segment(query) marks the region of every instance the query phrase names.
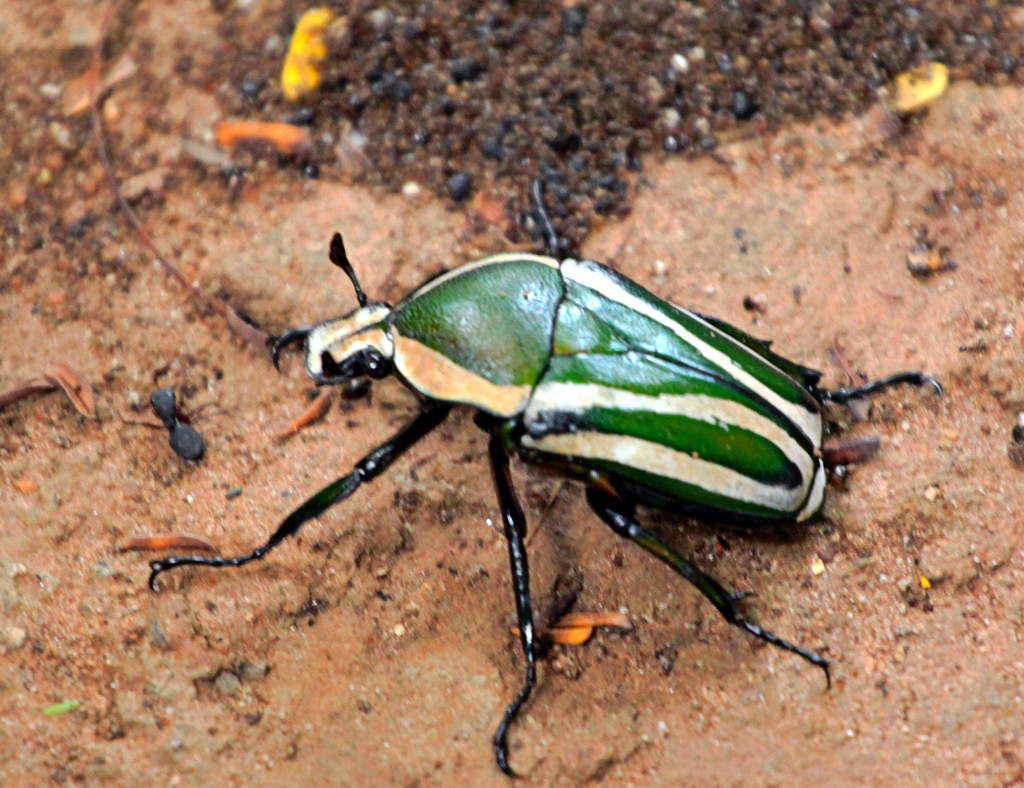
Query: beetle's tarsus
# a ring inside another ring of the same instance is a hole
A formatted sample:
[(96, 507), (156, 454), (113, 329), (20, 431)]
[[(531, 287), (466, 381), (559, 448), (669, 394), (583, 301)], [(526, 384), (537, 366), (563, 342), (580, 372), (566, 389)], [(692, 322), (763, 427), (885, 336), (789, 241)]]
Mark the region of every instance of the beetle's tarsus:
[(283, 334), (275, 337), (270, 337), (268, 340), (273, 363), (276, 369), (280, 372), (280, 368), (279, 364), (281, 351), (289, 345), (304, 341), (312, 330), (310, 327), (301, 327), (287, 331)]
[(842, 388), (833, 390), (823, 389), (816, 389), (817, 398), (821, 401), (828, 401), (843, 404), (851, 400), (867, 396), (897, 385), (906, 384), (917, 386), (930, 386), (940, 397), (944, 392), (943, 387), (938, 380), (919, 371), (908, 371), (895, 374), (883, 379), (871, 382), (855, 388)]
[(526, 519), (513, 488), (509, 471), (509, 460), (498, 436), (492, 435), (489, 442), (489, 453), (493, 477), (501, 511), (505, 535), (508, 542), (510, 564), (521, 644), (526, 662), (526, 667), (523, 684), (512, 703), (508, 706), (496, 731), (493, 740), (496, 762), (501, 771), (510, 777), (518, 776), (508, 763), (508, 750), (507, 737), (510, 726), (530, 696), (536, 683), (536, 636), (529, 585), (529, 570), (525, 545)]
[(752, 635), (777, 647), (795, 654), (825, 671), (828, 685), (831, 686), (829, 662), (817, 653), (791, 643), (747, 620), (736, 606), (736, 594), (728, 592), (713, 578), (706, 574), (668, 545), (655, 534), (639, 525), (633, 517), (633, 505), (595, 488), (588, 488), (587, 500), (594, 512), (619, 535), (631, 540), (663, 562), (696, 587), (718, 610), (725, 620)]

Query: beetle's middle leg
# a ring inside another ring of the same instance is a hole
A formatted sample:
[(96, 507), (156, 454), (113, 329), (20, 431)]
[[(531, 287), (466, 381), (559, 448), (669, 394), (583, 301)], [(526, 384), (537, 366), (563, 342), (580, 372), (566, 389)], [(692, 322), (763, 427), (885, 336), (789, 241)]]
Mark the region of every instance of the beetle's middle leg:
[(509, 459), (497, 435), (491, 435), (489, 443), (489, 455), (504, 526), (504, 532), (507, 539), (520, 637), (526, 664), (524, 682), (512, 703), (507, 708), (494, 736), (493, 742), (496, 760), (499, 767), (507, 776), (515, 777), (517, 773), (509, 766), (507, 736), (509, 727), (531, 694), (536, 682), (536, 654), (537, 646), (529, 584), (529, 571), (525, 544), (526, 520), (513, 488), (509, 471)]
[(634, 542), (667, 565), (695, 586), (715, 607), (728, 622), (756, 637), (778, 647), (796, 654), (824, 670), (829, 687), (831, 683), (828, 660), (814, 652), (791, 643), (747, 620), (735, 604), (744, 595), (730, 594), (713, 578), (706, 574), (668, 545), (655, 534), (639, 525), (633, 517), (633, 506), (601, 490), (589, 487), (586, 494), (588, 502), (597, 515), (619, 535)]
[(813, 393), (821, 401), (831, 401), (841, 404), (859, 398), (873, 394), (896, 385), (907, 384), (918, 386), (932, 386), (938, 395), (943, 394), (943, 389), (940, 383), (934, 378), (917, 371), (909, 371), (895, 374), (883, 379), (871, 382), (855, 388), (842, 388), (834, 390), (815, 388)]

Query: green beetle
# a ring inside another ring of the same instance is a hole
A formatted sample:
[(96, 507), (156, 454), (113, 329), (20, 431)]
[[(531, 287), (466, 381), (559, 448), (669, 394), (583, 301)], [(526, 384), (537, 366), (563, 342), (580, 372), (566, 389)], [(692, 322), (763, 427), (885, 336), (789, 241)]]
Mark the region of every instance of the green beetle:
[[(441, 423), (455, 404), (476, 408), (477, 422), (489, 435), (489, 455), (508, 544), (520, 636), (526, 664), (524, 683), (504, 715), (492, 740), (497, 764), (511, 777), (507, 746), (508, 728), (535, 685), (537, 645), (524, 540), (527, 525), (509, 477), (509, 454), (556, 470), (584, 483), (589, 505), (615, 532), (641, 546), (696, 586), (730, 623), (829, 672), (826, 658), (782, 639), (744, 618), (736, 603), (740, 600), (634, 519), (635, 507), (644, 505), (715, 520), (760, 526), (807, 520), (821, 511), (827, 473), (821, 457), (823, 401), (846, 401), (900, 383), (941, 386), (920, 372), (906, 372), (854, 389), (819, 389), (820, 373), (779, 357), (764, 343), (723, 322), (671, 305), (599, 262), (514, 253), (491, 256), (436, 276), (394, 307), (366, 299), (336, 233), (329, 257), (351, 278), (360, 306), (348, 315), (285, 333), (273, 345), (274, 362), (285, 345), (304, 340), (306, 372), (319, 386), (395, 375), (421, 398), (421, 411), (404, 429), (360, 460), (352, 471), (319, 491), (285, 518), (267, 542), (249, 554), (232, 558), (179, 556), (151, 562), (150, 588), (160, 573), (182, 565), (239, 566), (261, 558), (299, 528), (385, 470), (403, 452)], [(557, 237), (549, 231), (549, 248), (557, 248)]]

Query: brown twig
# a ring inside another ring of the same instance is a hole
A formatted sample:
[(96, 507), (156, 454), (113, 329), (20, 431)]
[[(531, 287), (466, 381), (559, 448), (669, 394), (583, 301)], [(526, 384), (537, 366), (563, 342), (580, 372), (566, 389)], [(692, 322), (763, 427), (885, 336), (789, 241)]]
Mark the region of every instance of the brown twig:
[(153, 256), (162, 269), (181, 284), (193, 297), (225, 319), (231, 331), (266, 354), (269, 335), (242, 319), (232, 307), (220, 299), (211, 297), (189, 281), (182, 271), (168, 261), (158, 248), (137, 214), (124, 197), (112, 166), (105, 138), (100, 111), (103, 93), (99, 85), (99, 77), (102, 67), (102, 48), (113, 6), (110, 6), (102, 22), (97, 42), (93, 49), (91, 64), (87, 72), (92, 80), (92, 94), (90, 104), (90, 117), (97, 155), (118, 204), (135, 230), (142, 244)]

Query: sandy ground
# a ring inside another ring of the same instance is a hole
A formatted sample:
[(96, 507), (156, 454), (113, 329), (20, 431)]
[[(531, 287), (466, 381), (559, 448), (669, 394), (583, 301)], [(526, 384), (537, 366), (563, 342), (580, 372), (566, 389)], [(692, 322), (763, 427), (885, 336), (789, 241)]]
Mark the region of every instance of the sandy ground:
[[(905, 388), (877, 398), (869, 421), (851, 425), (845, 436), (881, 435), (882, 453), (830, 493), (824, 521), (772, 539), (659, 520), (676, 545), (729, 585), (758, 593), (747, 606), (765, 626), (834, 659), (834, 687), (826, 692), (819, 671), (730, 629), (695, 592), (595, 521), (576, 487), (517, 465), (515, 475), (531, 524), (532, 583), (540, 603), (567, 574), (581, 572), (580, 610), (626, 610), (636, 625), (630, 634), (605, 633), (544, 663), (539, 691), (512, 733), (512, 760), (530, 784), (739, 785), (1011, 785), (1024, 779), (1021, 720), (1024, 677), (1021, 470), (1006, 457), (1010, 426), (1024, 404), (1024, 189), (1024, 90), (956, 84), (923, 118), (901, 129), (877, 110), (845, 123), (788, 127), (776, 135), (722, 143), (720, 161), (650, 161), (637, 179), (633, 215), (598, 228), (583, 249), (676, 302), (728, 319), (844, 386), (834, 346), (850, 368), (871, 377), (917, 367), (943, 380), (944, 398)], [(458, 413), (385, 476), (257, 565), (236, 571), (190, 571), (168, 576), (160, 594), (146, 589), (146, 556), (116, 551), (129, 536), (180, 532), (205, 537), (230, 554), (256, 546), (287, 511), (395, 430), (414, 410), (413, 398), (392, 380), (377, 384), (372, 399), (336, 405), (324, 420), (282, 444), (273, 435), (306, 405), (309, 384), (293, 360), (282, 376), (158, 271), (113, 206), (95, 166), (74, 164), (86, 205), (47, 203), (39, 180), (7, 182), (7, 208), (46, 242), (6, 244), (0, 278), (0, 391), (12, 388), (54, 361), (65, 361), (96, 389), (99, 419), (85, 420), (57, 393), (28, 400), (0, 412), (0, 781), (12, 785), (73, 782), (91, 784), (506, 784), (494, 766), (489, 738), (520, 677), (506, 558), (480, 435), (468, 413)], [(222, 180), (200, 177), (172, 143), (178, 117), (198, 126), (217, 116), (214, 100), (187, 95), (168, 104), (166, 129), (147, 127), (137, 85), (116, 96), (119, 134), (173, 173), (160, 199), (139, 206), (156, 240), (194, 277), (274, 331), (342, 313), (355, 305), (348, 283), (325, 259), (330, 232), (341, 230), (369, 293), (395, 301), (426, 276), (502, 246), (500, 233), (432, 201), (418, 202), (267, 166), (234, 200)], [(124, 423), (147, 417), (146, 399), (159, 385), (178, 388), (209, 444), (202, 463), (188, 464), (168, 451), (166, 433)], [(925, 280), (905, 268), (915, 229), (924, 227), (960, 266)], [(85, 241), (53, 242), (87, 210), (94, 212)], [(70, 698), (81, 702), (76, 711), (45, 717), (43, 709)], [(743, 296), (756, 296), (764, 311), (745, 311)]]

